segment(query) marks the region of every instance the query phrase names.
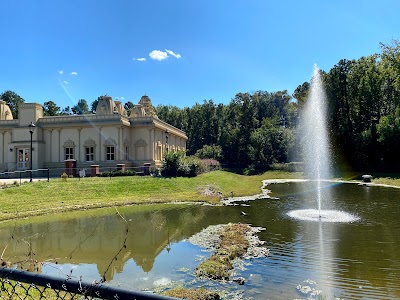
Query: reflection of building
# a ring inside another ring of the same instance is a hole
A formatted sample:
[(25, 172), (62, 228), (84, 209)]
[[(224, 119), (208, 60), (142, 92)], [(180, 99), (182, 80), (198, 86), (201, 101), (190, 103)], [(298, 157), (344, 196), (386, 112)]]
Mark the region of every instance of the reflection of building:
[(79, 168), (88, 167), (93, 164), (104, 166), (114, 166), (118, 163), (123, 163), (127, 166), (141, 165), (146, 162), (155, 165), (160, 165), (164, 151), (186, 150), (187, 137), (184, 132), (158, 119), (154, 108), (148, 96), (143, 96), (128, 117), (120, 101), (115, 101), (110, 97), (106, 96), (98, 103), (96, 114), (86, 115), (53, 116), (43, 117), (43, 107), (36, 103), (24, 103), (19, 106), (19, 118), (14, 120), (10, 110), (4, 101), (0, 101), (0, 171), (20, 169), (28, 169), (30, 157), (30, 139), (29, 124), (34, 123), (36, 126), (32, 136), (33, 140), (32, 163), (34, 169), (46, 167), (52, 168), (64, 166), (64, 160), (71, 159), (76, 160)]
[[(150, 272), (157, 257), (169, 244), (190, 236), (203, 228), (203, 224), (193, 225), (200, 220), (206, 221), (207, 214), (203, 213), (204, 207), (196, 206), (185, 208), (185, 215), (191, 218), (182, 218), (177, 215), (178, 211), (166, 205), (164, 209), (155, 211), (134, 213), (127, 216), (129, 223), (129, 232), (126, 238), (126, 248), (123, 247), (126, 233), (126, 224), (119, 216), (112, 213), (102, 216), (91, 218), (82, 217), (67, 220), (42, 223), (33, 223), (20, 226), (12, 226), (0, 229), (0, 250), (7, 246), (4, 256), (5, 260), (25, 260), (30, 247), (24, 241), (29, 241), (38, 261), (53, 261), (54, 257), (59, 264), (95, 264), (101, 277), (105, 272), (112, 261), (111, 266), (105, 276), (107, 280), (111, 280), (116, 273), (121, 273), (127, 262), (132, 259), (144, 272)], [(118, 254), (118, 260), (112, 259)]]

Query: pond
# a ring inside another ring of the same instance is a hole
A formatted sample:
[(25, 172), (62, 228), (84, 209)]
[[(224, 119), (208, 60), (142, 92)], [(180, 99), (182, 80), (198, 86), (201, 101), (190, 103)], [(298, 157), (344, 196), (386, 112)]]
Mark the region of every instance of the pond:
[[(344, 184), (328, 184), (332, 200), (327, 206), (355, 214), (360, 220), (350, 223), (333, 223), (302, 221), (290, 218), (286, 213), (292, 210), (314, 207), (312, 196), (303, 190), (308, 190), (307, 183), (271, 184), (272, 196), (280, 199), (265, 199), (239, 203), (233, 206), (207, 206), (183, 204), (155, 205), (145, 205), (117, 208), (92, 210), (0, 223), (0, 246), (4, 259), (14, 262), (26, 260), (30, 255), (42, 262), (47, 261), (36, 271), (63, 277), (68, 274), (87, 281), (100, 280), (103, 276), (112, 284), (135, 290), (155, 290), (167, 284), (181, 283), (188, 287), (205, 287), (227, 291), (226, 300), (238, 295), (246, 299), (296, 299), (317, 298), (330, 299), (334, 298), (353, 299), (400, 299), (400, 204), (400, 189)], [(225, 283), (196, 279), (192, 273), (201, 260), (209, 256), (210, 252), (190, 243), (187, 239), (210, 225), (225, 224), (230, 222), (241, 222), (267, 228), (258, 235), (270, 250), (270, 256), (263, 258), (258, 258), (243, 262), (236, 271), (236, 275), (245, 278), (246, 282), (243, 286), (233, 282)]]

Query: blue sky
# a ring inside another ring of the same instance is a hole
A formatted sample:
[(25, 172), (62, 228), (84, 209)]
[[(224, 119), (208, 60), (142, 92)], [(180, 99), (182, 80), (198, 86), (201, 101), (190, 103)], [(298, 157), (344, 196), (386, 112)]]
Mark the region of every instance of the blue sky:
[(154, 105), (167, 104), (185, 107), (210, 99), (217, 103), (227, 104), (236, 93), (263, 90), (270, 92), (287, 89), (291, 94), (298, 85), (310, 79), (314, 62), (322, 69), (328, 71), (342, 58), (353, 59), (379, 52), (379, 42), (390, 43), (392, 39), (400, 39), (400, 0), (365, 1), (353, 0), (324, 1), (320, 0), (285, 1), (255, 0), (206, 0), (202, 1), (186, 0), (173, 1), (91, 0), (2, 0), (0, 4), (0, 92), (7, 90), (15, 91), (28, 102), (43, 103), (52, 100), (62, 107), (74, 105), (81, 98), (86, 99), (89, 104), (100, 95), (107, 94), (123, 102), (130, 101), (136, 104), (142, 95), (147, 94), (152, 100)]

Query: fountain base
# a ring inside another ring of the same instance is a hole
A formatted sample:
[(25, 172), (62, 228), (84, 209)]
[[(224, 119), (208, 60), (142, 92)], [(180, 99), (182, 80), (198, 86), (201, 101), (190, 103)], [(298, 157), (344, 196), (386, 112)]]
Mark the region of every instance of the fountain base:
[(322, 210), (320, 211), (316, 209), (304, 209), (302, 210), (294, 210), (287, 213), (288, 216), (294, 219), (306, 221), (329, 222), (339, 222), (346, 223), (353, 222), (359, 220), (359, 217), (342, 211), (334, 210)]

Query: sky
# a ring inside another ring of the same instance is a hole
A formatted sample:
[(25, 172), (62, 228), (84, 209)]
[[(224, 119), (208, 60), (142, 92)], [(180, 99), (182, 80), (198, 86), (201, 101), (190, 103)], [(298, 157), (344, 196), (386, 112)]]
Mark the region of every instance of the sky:
[(79, 99), (85, 99), (89, 104), (99, 96), (107, 94), (124, 103), (130, 101), (136, 104), (142, 95), (148, 95), (154, 105), (174, 105), (183, 108), (211, 99), (216, 103), (228, 104), (238, 92), (254, 92), (260, 90), (271, 92), (287, 90), (291, 95), (298, 85), (310, 80), (314, 63), (327, 72), (341, 59), (354, 59), (380, 52), (379, 42), (390, 44), (393, 39), (400, 39), (400, 0), (337, 0), (333, 1), (311, 0), (294, 1), (284, 0), (179, 0), (175, 1), (103, 0), (0, 0), (0, 93), (11, 89), (29, 102), (43, 103), (52, 100), (62, 108), (75, 105)]

